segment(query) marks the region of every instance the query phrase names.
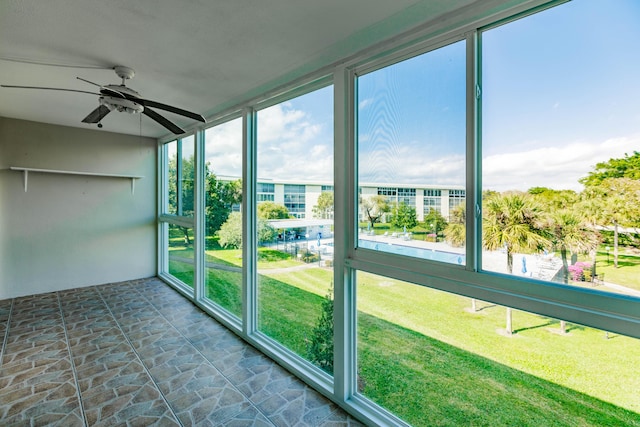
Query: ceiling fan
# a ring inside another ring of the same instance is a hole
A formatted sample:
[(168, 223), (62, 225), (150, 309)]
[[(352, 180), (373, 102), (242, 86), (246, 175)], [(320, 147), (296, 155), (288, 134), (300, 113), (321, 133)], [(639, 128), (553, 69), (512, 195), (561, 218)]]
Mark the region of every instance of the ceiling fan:
[(115, 66), (114, 71), (122, 80), (121, 85), (101, 85), (79, 77), (77, 79), (99, 87), (99, 93), (87, 91), (71, 89), (29, 86), (0, 85), (0, 87), (11, 88), (36, 89), (66, 91), (98, 95), (99, 106), (88, 114), (81, 122), (95, 124), (102, 128), (101, 120), (112, 111), (127, 112), (131, 114), (140, 113), (145, 115), (175, 134), (184, 134), (184, 130), (149, 107), (160, 109), (205, 123), (204, 117), (199, 114), (175, 107), (150, 100), (141, 97), (139, 93), (125, 85), (125, 81), (133, 78), (135, 74), (134, 69), (124, 66)]

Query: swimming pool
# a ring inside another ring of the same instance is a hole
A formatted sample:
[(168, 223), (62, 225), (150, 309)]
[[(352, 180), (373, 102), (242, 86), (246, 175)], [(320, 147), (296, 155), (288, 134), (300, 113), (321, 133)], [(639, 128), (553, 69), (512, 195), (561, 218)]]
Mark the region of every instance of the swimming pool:
[(418, 258), (463, 265), (465, 262), (465, 255), (451, 252), (437, 251), (433, 249), (429, 249), (410, 246), (406, 246), (375, 241), (359, 239), (358, 244), (359, 247), (373, 250)]

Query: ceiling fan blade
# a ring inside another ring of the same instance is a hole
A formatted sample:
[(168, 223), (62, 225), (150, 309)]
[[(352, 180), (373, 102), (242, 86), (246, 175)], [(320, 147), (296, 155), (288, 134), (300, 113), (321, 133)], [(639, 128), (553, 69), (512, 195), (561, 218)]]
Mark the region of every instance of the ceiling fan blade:
[(87, 123), (99, 123), (111, 110), (104, 105), (101, 105), (95, 109), (85, 117), (82, 121), (82, 122)]
[(61, 91), (84, 93), (95, 95), (102, 95), (99, 93), (72, 89), (58, 88), (44, 87), (30, 86), (8, 85), (0, 85), (0, 87), (9, 88), (32, 89), (50, 90)]
[(134, 100), (144, 105), (145, 107), (148, 106), (160, 109), (174, 113), (180, 115), (194, 119), (203, 123), (207, 123), (205, 119), (202, 115), (195, 113), (182, 109), (164, 104), (158, 102), (140, 98), (131, 98)]
[(184, 134), (185, 131), (167, 119), (156, 112), (150, 109), (145, 106), (145, 107), (142, 113), (155, 121), (163, 126), (170, 131), (175, 134)]
[(101, 92), (108, 92), (106, 93), (100, 93), (110, 96), (115, 96), (121, 98), (126, 99), (125, 95), (122, 93), (118, 91), (111, 88), (106, 87), (90, 81), (86, 79), (80, 77), (76, 77), (77, 79), (82, 81), (96, 86), (100, 88)]

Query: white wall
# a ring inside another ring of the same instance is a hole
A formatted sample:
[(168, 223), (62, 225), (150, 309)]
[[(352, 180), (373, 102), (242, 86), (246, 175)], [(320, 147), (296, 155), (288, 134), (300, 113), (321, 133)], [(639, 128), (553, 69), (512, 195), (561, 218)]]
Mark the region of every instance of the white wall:
[[(58, 126), (0, 117), (0, 299), (152, 276), (156, 274), (156, 140), (93, 130)], [(29, 173), (28, 192), (24, 192), (22, 172), (8, 170), (10, 166), (106, 173), (140, 175), (145, 177), (136, 181), (135, 194), (131, 193), (130, 179)]]

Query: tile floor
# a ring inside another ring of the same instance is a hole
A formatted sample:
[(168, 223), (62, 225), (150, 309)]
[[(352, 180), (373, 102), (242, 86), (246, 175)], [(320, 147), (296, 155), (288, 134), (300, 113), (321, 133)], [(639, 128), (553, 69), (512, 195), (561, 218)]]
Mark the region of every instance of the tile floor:
[(151, 278), (0, 301), (0, 426), (54, 425), (67, 426), (193, 426), (362, 426), (357, 421), (222, 326), (157, 278)]

